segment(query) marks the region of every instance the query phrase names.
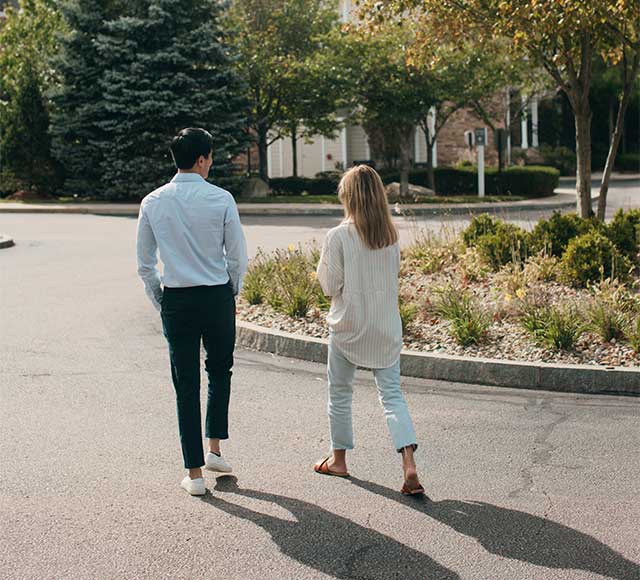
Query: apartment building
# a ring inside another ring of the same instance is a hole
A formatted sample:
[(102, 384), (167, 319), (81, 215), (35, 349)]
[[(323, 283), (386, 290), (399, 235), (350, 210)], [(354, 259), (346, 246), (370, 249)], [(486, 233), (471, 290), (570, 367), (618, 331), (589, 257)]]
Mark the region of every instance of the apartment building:
[[(307, 142), (299, 138), (297, 145), (298, 159), (298, 176), (313, 177), (319, 172), (347, 168), (360, 161), (382, 161), (374, 158), (368, 135), (362, 127), (357, 125), (347, 125), (333, 139), (320, 136), (314, 137)], [(474, 148), (469, 146), (464, 134), (486, 124), (470, 110), (461, 110), (453, 115), (441, 131), (433, 148), (434, 165), (452, 165), (465, 160), (474, 161), (476, 152)], [(523, 116), (518, 125), (511, 128), (508, 146), (516, 146), (526, 149), (530, 147), (538, 147), (538, 102), (534, 99), (527, 107), (527, 115)], [(293, 174), (293, 159), (291, 139), (281, 138), (272, 143), (268, 150), (268, 168), (270, 177), (285, 177)], [(425, 163), (427, 159), (427, 146), (424, 131), (419, 127), (415, 128), (412, 160), (416, 163)], [(509, 122), (506, 110), (509, 100), (505, 94), (495, 95), (497, 118), (492, 121), (495, 127), (504, 128), (505, 121)], [(497, 163), (497, 152), (494, 146), (494, 137), (489, 130), (486, 152), (488, 163)], [(346, 22), (351, 16), (356, 4), (351, 0), (341, 0), (340, 5), (341, 18)], [(431, 128), (435, 121), (431, 118)]]

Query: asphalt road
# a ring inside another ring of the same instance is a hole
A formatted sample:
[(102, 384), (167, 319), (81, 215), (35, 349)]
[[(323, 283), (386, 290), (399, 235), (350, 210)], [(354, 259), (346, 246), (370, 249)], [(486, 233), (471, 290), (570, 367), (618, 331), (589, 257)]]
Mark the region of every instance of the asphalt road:
[[(417, 458), (430, 499), (418, 502), (399, 496), (400, 466), (388, 436), (371, 377), (361, 373), (355, 389), (354, 419), (358, 446), (350, 461), (351, 482), (318, 476), (310, 468), (328, 447), (323, 366), (243, 351), (237, 353), (231, 414), (233, 435), (224, 452), (235, 468), (237, 479), (206, 477), (210, 493), (202, 499), (189, 497), (178, 487), (182, 472), (167, 354), (157, 315), (148, 302), (135, 273), (134, 220), (93, 216), (1, 215), (0, 231), (12, 233), (17, 245), (0, 253), (0, 579), (66, 579), (207, 579), (268, 580), (332, 578), (349, 579), (533, 579), (640, 578), (639, 398), (524, 392), (412, 379), (404, 382), (421, 444)], [(246, 224), (250, 246), (284, 245), (313, 234), (321, 238), (325, 224), (285, 221), (276, 226)]]

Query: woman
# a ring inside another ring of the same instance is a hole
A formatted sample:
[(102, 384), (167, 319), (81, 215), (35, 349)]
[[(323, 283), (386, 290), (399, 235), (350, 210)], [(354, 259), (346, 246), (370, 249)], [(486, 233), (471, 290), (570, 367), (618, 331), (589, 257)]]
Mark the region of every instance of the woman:
[(369, 166), (361, 165), (353, 168), (344, 175), (339, 186), (339, 197), (345, 209), (345, 221), (329, 231), (324, 243), (317, 271), (318, 280), (325, 294), (333, 299), (327, 320), (330, 328), (328, 364), (329, 400), (328, 407), (331, 435), (331, 455), (314, 466), (315, 471), (322, 474), (347, 477), (346, 451), (353, 448), (352, 415), (352, 387), (356, 366), (372, 368), (394, 446), (402, 456), (404, 479), (401, 493), (413, 495), (425, 493), (418, 479), (413, 453), (417, 447), (414, 427), (404, 398), (400, 389), (400, 353), (402, 346), (402, 329), (398, 306), (398, 280), (400, 257), (397, 231), (392, 222), (383, 184), (377, 172)]

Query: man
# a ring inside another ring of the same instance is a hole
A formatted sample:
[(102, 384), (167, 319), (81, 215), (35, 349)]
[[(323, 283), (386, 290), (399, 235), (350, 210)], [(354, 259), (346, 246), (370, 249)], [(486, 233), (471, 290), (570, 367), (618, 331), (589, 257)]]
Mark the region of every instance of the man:
[[(206, 491), (201, 467), (228, 474), (232, 468), (221, 456), (220, 441), (228, 438), (228, 410), (235, 338), (235, 297), (240, 290), (247, 265), (246, 245), (235, 202), (230, 193), (205, 181), (212, 164), (213, 138), (207, 131), (196, 127), (181, 130), (171, 143), (171, 153), (178, 172), (170, 182), (146, 196), (140, 206), (137, 235), (137, 253), (138, 271), (151, 302), (161, 313), (164, 332), (169, 348), (172, 378), (176, 393), (178, 422), (184, 463), (189, 472), (180, 485), (191, 495), (203, 495)], [(200, 345), (202, 340), (206, 352), (205, 367), (209, 378), (205, 433), (208, 440), (208, 454), (203, 454), (200, 405)], [(162, 281), (157, 269), (157, 251), (164, 266)]]

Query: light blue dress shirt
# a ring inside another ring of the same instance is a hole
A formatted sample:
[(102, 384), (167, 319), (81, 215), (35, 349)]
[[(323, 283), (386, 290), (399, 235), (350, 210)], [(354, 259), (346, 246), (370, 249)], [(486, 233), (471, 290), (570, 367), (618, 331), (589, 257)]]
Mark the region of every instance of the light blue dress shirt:
[[(235, 201), (230, 193), (209, 183), (197, 173), (178, 173), (170, 182), (149, 194), (142, 200), (139, 213), (137, 233), (137, 255), (138, 273), (144, 283), (146, 292), (155, 307), (159, 310), (162, 296), (162, 285), (173, 288), (222, 285), (230, 281), (235, 295), (239, 293), (248, 262), (246, 244)], [(157, 269), (158, 251), (164, 267), (162, 278)]]

